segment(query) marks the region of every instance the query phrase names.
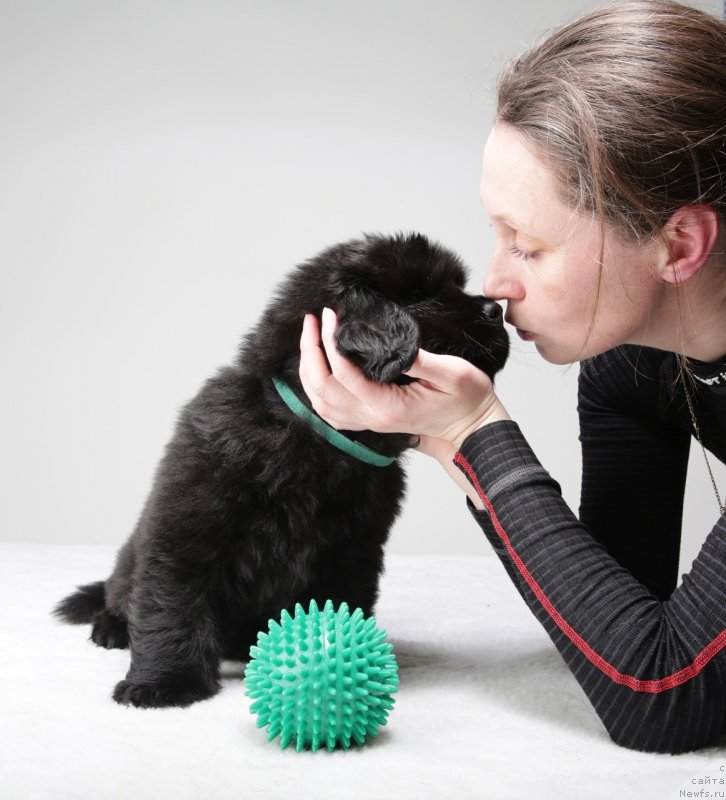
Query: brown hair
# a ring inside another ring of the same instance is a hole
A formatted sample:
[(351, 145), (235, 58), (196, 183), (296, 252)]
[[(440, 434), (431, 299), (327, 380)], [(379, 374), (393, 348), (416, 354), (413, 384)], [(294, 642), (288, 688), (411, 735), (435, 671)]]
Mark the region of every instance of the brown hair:
[(702, 11), (671, 0), (635, 0), (610, 4), (585, 14), (555, 30), (508, 64), (499, 79), (496, 121), (511, 125), (522, 133), (557, 174), (565, 203), (583, 212), (592, 212), (624, 239), (639, 242), (656, 236), (672, 213), (683, 205), (706, 204), (717, 210), (723, 227), (726, 220), (726, 23)]

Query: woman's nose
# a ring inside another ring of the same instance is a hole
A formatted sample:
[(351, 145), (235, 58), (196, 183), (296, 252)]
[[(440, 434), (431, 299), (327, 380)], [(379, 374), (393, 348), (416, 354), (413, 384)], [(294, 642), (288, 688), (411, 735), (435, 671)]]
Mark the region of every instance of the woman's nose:
[(500, 263), (498, 259), (493, 258), (486, 273), (483, 289), (483, 293), (488, 299), (497, 301), (508, 300), (520, 300), (524, 298), (525, 292), (523, 284), (513, 275), (507, 267)]

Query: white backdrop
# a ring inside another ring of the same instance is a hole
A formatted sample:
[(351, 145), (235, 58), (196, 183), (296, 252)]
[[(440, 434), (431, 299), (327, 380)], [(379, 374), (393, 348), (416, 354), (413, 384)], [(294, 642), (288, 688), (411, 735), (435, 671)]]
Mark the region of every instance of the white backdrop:
[[(525, 0), (513, 4), (463, 0), (369, 0), (364, 4), (316, 0), (255, 2), (21, 0), (0, 3), (0, 357), (3, 390), (0, 394), (0, 540), (34, 542), (121, 542), (133, 526), (178, 409), (217, 367), (231, 359), (241, 334), (254, 322), (276, 282), (293, 265), (333, 242), (367, 231), (420, 230), (458, 250), (472, 268), (471, 290), (480, 290), (492, 242), (478, 196), (480, 153), (491, 121), (493, 84), (502, 63), (536, 34), (595, 3)], [(510, 363), (498, 383), (502, 398), (574, 508), (578, 505), (580, 459), (575, 406), (576, 369), (546, 365), (531, 347), (515, 340)], [(392, 536), (392, 551), (478, 553), (488, 546), (465, 510), (463, 497), (434, 464), (411, 455), (409, 503)], [(688, 494), (684, 561), (689, 564), (716, 516), (715, 502), (699, 451), (695, 450)], [(718, 14), (718, 0), (699, 4)]]

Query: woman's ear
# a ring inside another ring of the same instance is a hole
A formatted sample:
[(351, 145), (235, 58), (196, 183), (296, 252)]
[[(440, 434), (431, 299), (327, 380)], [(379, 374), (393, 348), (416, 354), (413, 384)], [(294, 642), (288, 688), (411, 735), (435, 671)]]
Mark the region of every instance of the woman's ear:
[(663, 281), (672, 284), (683, 284), (698, 273), (706, 262), (719, 235), (719, 216), (712, 207), (705, 205), (688, 205), (680, 208), (673, 213), (664, 227), (662, 233), (667, 246), (659, 272)]

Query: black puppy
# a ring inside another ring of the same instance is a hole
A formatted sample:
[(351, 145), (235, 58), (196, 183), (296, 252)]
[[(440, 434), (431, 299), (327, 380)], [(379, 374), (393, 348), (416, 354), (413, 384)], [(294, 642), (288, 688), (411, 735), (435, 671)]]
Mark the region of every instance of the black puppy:
[(131, 668), (112, 694), (116, 701), (141, 707), (184, 706), (218, 692), (221, 658), (246, 659), (258, 631), (296, 603), (344, 601), (370, 615), (376, 601), (385, 543), (404, 494), (404, 473), (396, 458), (412, 444), (410, 435), (355, 432), (340, 437), (311, 411), (298, 377), (300, 333), (305, 312), (320, 314), (325, 305), (337, 311), (337, 348), (375, 381), (407, 381), (401, 373), (410, 367), (419, 348), (463, 357), (492, 376), (504, 365), (509, 348), (498, 304), (464, 292), (466, 272), (457, 256), (419, 235), (369, 236), (329, 248), (291, 273), (253, 331), (243, 341), (236, 363), (220, 370), (183, 409), (134, 532), (118, 554), (115, 569), (107, 581), (86, 585), (59, 603), (53, 613), (71, 623), (92, 623), (92, 640), (102, 648), (131, 648)]

